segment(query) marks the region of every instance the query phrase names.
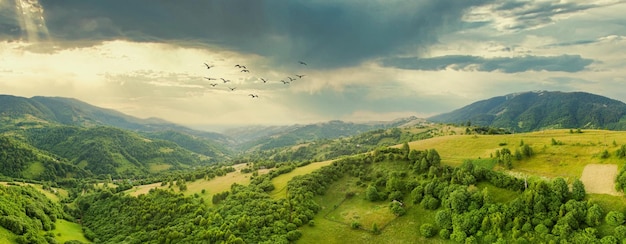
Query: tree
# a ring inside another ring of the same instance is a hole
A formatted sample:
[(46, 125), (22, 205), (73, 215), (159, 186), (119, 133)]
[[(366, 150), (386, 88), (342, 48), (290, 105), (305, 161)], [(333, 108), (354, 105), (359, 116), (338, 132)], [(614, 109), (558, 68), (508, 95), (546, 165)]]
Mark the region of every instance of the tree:
[(366, 199), (373, 202), (381, 200), (381, 197), (376, 186), (372, 184), (370, 184), (366, 190)]
[(450, 210), (448, 209), (443, 209), (445, 210), (441, 210), (436, 213), (435, 218), (436, 224), (442, 229), (452, 229), (452, 214)]
[(613, 235), (619, 239), (621, 240), (626, 239), (626, 226), (623, 225), (619, 225), (614, 228)]
[(436, 232), (434, 226), (431, 224), (425, 223), (427, 224), (422, 224), (420, 227), (420, 231), (421, 235), (427, 238), (434, 236)]
[(465, 190), (456, 190), (450, 194), (448, 200), (450, 204), (450, 207), (453, 212), (458, 214), (466, 211), (470, 203), (470, 198), (469, 193)]
[(408, 159), (408, 156), (410, 152), (410, 147), (408, 143), (406, 142), (404, 142), (402, 148), (403, 149), (401, 149), (405, 159)]
[(525, 157), (529, 158), (533, 156), (534, 154), (533, 150), (532, 149), (528, 144), (524, 144), (522, 147), (522, 153)]
[(606, 223), (613, 226), (618, 226), (623, 224), (624, 222), (624, 214), (618, 211), (609, 211), (605, 217), (605, 219)]
[(554, 195), (561, 203), (565, 203), (568, 199), (569, 195), (569, 188), (566, 181), (562, 178), (560, 177), (556, 177), (551, 183), (550, 187)]
[(601, 220), (603, 219), (603, 211), (601, 207), (597, 204), (593, 204), (592, 206), (588, 208), (587, 213), (585, 219), (586, 224), (593, 227), (593, 226), (597, 226), (601, 224)]
[(605, 149), (600, 155), (600, 158), (605, 159), (609, 158), (610, 156), (610, 152), (609, 154), (608, 150)]
[(584, 185), (580, 179), (575, 179), (572, 185), (572, 193), (571, 195), (573, 200), (581, 201), (583, 200), (586, 194)]
[(403, 204), (397, 201), (392, 201), (389, 206), (390, 209), (393, 214), (397, 216), (402, 216), (406, 214), (406, 210), (404, 209)]

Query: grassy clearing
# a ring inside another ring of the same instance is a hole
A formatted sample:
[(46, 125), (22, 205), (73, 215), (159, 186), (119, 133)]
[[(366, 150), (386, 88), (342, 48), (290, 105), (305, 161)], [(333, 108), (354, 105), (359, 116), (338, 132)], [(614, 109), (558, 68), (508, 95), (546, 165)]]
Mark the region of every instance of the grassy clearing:
[[(314, 217), (315, 225), (311, 226), (305, 225), (299, 229), (304, 233), (297, 243), (320, 243), (320, 239), (329, 244), (358, 243), (371, 244), (378, 243), (406, 243), (409, 239), (413, 243), (452, 243), (435, 237), (428, 239), (422, 237), (419, 233), (419, 227), (425, 223), (434, 224), (435, 211), (425, 210), (418, 206), (412, 206), (407, 203), (407, 215), (400, 217), (395, 217), (389, 210), (387, 201), (374, 203), (364, 200), (365, 187), (359, 187), (355, 184), (358, 179), (353, 177), (345, 177), (331, 185), (325, 195), (316, 197), (316, 201), (323, 209)], [(382, 230), (378, 236), (371, 232), (374, 222)], [(350, 226), (353, 221), (359, 222), (363, 226), (359, 229), (354, 229)], [(344, 201), (346, 192), (356, 192), (355, 196), (350, 199)]]
[(286, 187), (289, 180), (296, 176), (301, 175), (305, 175), (310, 173), (324, 166), (330, 165), (334, 160), (328, 160), (330, 161), (325, 161), (312, 163), (304, 166), (303, 167), (299, 167), (288, 173), (280, 175), (272, 179), (272, 184), (274, 185), (275, 189), (270, 193), (271, 197), (276, 199), (279, 198), (284, 198), (286, 195)]
[[(586, 199), (593, 203), (596, 203), (601, 206), (605, 213), (605, 214), (612, 210), (618, 211), (623, 213), (626, 212), (626, 203), (623, 196), (615, 196), (604, 194), (587, 194)], [(599, 234), (604, 235), (608, 235), (613, 234), (614, 227), (607, 224), (604, 222), (599, 226), (597, 227)]]
[(499, 188), (494, 186), (487, 182), (481, 182), (476, 185), (476, 187), (481, 191), (486, 188), (489, 193), (492, 197), (493, 201), (499, 203), (506, 203), (518, 197), (520, 193), (506, 189)]
[(0, 243), (15, 243), (15, 239), (17, 236), (8, 230), (2, 227), (0, 227)]
[(32, 162), (24, 172), (24, 177), (27, 178), (35, 178), (42, 174), (45, 170), (45, 168), (41, 162)]
[(170, 169), (173, 166), (169, 164), (159, 163), (151, 163), (153, 164), (149, 164), (149, 171), (153, 173), (156, 173)]
[[(535, 154), (532, 158), (519, 161), (514, 160), (513, 171), (525, 174), (542, 176), (552, 178), (556, 177), (577, 178), (581, 176), (584, 166), (588, 164), (620, 164), (619, 160), (613, 155), (603, 160), (599, 155), (605, 150), (612, 154), (618, 149), (619, 145), (626, 144), (626, 131), (585, 130), (581, 133), (569, 133), (569, 130), (549, 130), (539, 132), (504, 135), (460, 135), (442, 136), (409, 143), (412, 149), (422, 150), (434, 148), (438, 151), (442, 158), (442, 163), (458, 167), (465, 159), (489, 159), (497, 149), (508, 148), (513, 152), (520, 147), (520, 141), (531, 146)], [(560, 143), (562, 145), (552, 145), (552, 139)]]
[(56, 223), (56, 229), (51, 232), (55, 234), (54, 235), (56, 240), (60, 243), (64, 243), (71, 240), (77, 240), (84, 243), (92, 243), (84, 237), (82, 230), (81, 225), (61, 219), (58, 219)]
[[(231, 185), (235, 183), (243, 185), (246, 185), (250, 183), (250, 179), (251, 173), (244, 174), (237, 170), (246, 165), (238, 165), (235, 172), (231, 172), (225, 175), (210, 180), (202, 179), (191, 182), (186, 182), (187, 190), (182, 193), (187, 196), (196, 194), (203, 199), (208, 205), (212, 205), (212, 199), (213, 195), (219, 193), (230, 190)], [(147, 194), (152, 189), (170, 189), (175, 192), (180, 192), (179, 187), (175, 184), (171, 187), (167, 184), (163, 186), (160, 182), (146, 185), (136, 186), (126, 191), (130, 196), (137, 196), (141, 194)], [(269, 171), (259, 171), (259, 174), (267, 173)], [(204, 188), (205, 193), (201, 193)]]
[(68, 194), (67, 190), (59, 188), (54, 188), (53, 186), (52, 190), (57, 192), (56, 194), (51, 192), (47, 190), (44, 190), (42, 185), (38, 184), (26, 183), (20, 182), (0, 182), (0, 185), (9, 186), (11, 185), (8, 183), (10, 183), (14, 185), (25, 186), (31, 186), (38, 190), (48, 198), (52, 200), (53, 201), (58, 202), (60, 201), (60, 197), (68, 197), (69, 192)]

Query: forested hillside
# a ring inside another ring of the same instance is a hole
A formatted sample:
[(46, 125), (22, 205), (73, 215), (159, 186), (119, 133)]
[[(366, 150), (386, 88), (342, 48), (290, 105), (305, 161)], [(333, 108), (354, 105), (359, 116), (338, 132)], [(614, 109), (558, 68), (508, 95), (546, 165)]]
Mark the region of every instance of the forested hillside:
[(299, 125), (286, 127), (271, 134), (263, 136), (255, 136), (254, 131), (242, 132), (232, 132), (239, 138), (246, 136), (259, 137), (255, 140), (238, 139), (244, 142), (239, 148), (243, 151), (256, 150), (260, 151), (273, 149), (308, 142), (325, 139), (334, 139), (344, 137), (349, 137), (370, 131), (397, 127), (417, 120), (415, 117), (410, 117), (387, 122), (355, 123), (339, 121), (331, 121), (324, 123), (320, 123), (305, 125)]
[(135, 133), (111, 127), (82, 127), (59, 126), (55, 127), (36, 128), (27, 130), (26, 134), (30, 143), (39, 148), (51, 152), (96, 175), (103, 175), (108, 174), (118, 178), (122, 176), (127, 177), (144, 175), (161, 169), (174, 169), (189, 168), (193, 166), (206, 165), (211, 162), (209, 157), (193, 153), (172, 142), (158, 139), (146, 139)]
[(51, 155), (34, 148), (29, 145), (8, 137), (0, 135), (0, 161), (2, 165), (0, 168), (0, 176), (5, 176), (2, 178), (23, 178), (39, 180), (53, 181), (68, 177), (82, 178), (93, 174), (76, 166), (67, 161), (57, 159)]
[(30, 186), (4, 185), (0, 184), (0, 227), (9, 231), (13, 234), (6, 238), (17, 243), (57, 243), (54, 235), (51, 231), (56, 228), (55, 223), (58, 219), (64, 219), (73, 220), (70, 216), (66, 214), (60, 204), (53, 202), (37, 190)]
[(557, 92), (539, 91), (537, 92), (526, 92), (507, 95), (476, 102), (452, 112), (430, 117), (429, 120), (438, 122), (462, 124), (470, 124), (500, 128), (505, 128), (515, 131), (527, 132), (542, 129), (569, 128), (596, 128), (626, 130), (626, 104), (616, 100), (592, 94), (581, 92)]

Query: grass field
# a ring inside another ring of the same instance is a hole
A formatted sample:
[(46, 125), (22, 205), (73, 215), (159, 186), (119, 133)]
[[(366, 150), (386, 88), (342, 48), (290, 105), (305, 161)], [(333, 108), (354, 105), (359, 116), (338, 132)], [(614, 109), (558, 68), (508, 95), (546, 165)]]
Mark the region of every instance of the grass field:
[[(297, 243), (318, 243), (322, 241), (329, 244), (358, 243), (368, 244), (387, 243), (407, 243), (408, 239), (413, 243), (453, 243), (436, 237), (426, 239), (419, 234), (419, 227), (425, 223), (434, 224), (435, 211), (425, 210), (419, 206), (412, 206), (407, 202), (407, 214), (398, 218), (391, 213), (388, 207), (389, 202), (385, 201), (372, 203), (364, 199), (365, 187), (356, 187), (357, 178), (345, 177), (331, 185), (325, 195), (316, 197), (316, 202), (323, 208), (314, 218), (315, 226), (305, 225), (299, 229), (304, 233)], [(374, 222), (381, 229), (381, 233), (377, 235), (371, 232)], [(344, 201), (346, 192), (355, 191), (356, 195), (349, 199)], [(350, 224), (355, 221), (360, 223), (362, 227), (358, 229), (353, 229)]]
[[(236, 170), (227, 174), (210, 180), (202, 179), (191, 182), (187, 182), (187, 190), (183, 192), (184, 195), (191, 195), (198, 194), (207, 204), (212, 205), (212, 196), (215, 194), (230, 190), (231, 185), (235, 183), (243, 185), (246, 185), (250, 183), (250, 179), (251, 173), (243, 174), (239, 170), (246, 165), (244, 164), (234, 166)], [(137, 186), (125, 191), (132, 196), (137, 196), (141, 194), (147, 194), (150, 189), (172, 189), (175, 192), (180, 192), (178, 186), (175, 185), (169, 188), (169, 185), (161, 186), (161, 183), (153, 183), (153, 184)], [(260, 169), (259, 174), (263, 174), (268, 172), (267, 170), (261, 171)], [(205, 193), (201, 193), (204, 188)]]
[(312, 163), (304, 166), (303, 167), (299, 167), (288, 173), (280, 175), (272, 179), (272, 183), (275, 188), (270, 194), (273, 198), (284, 198), (286, 195), (286, 187), (289, 180), (296, 176), (308, 174), (324, 166), (330, 165), (334, 160), (328, 160), (330, 161), (325, 161)]
[(77, 240), (84, 243), (92, 243), (86, 239), (83, 235), (81, 225), (61, 219), (58, 219), (56, 223), (56, 229), (51, 232), (55, 234), (55, 239), (60, 243), (64, 243), (71, 240)]
[[(613, 155), (619, 146), (626, 143), (626, 132), (620, 131), (590, 130), (583, 130), (583, 133), (569, 133), (569, 130), (549, 130), (538, 132), (503, 135), (454, 135), (437, 137), (409, 143), (411, 149), (423, 150), (434, 148), (441, 154), (442, 163), (455, 166), (460, 165), (465, 159), (482, 159), (489, 158), (497, 149), (508, 148), (513, 152), (520, 147), (520, 141), (531, 146), (535, 154), (532, 158), (513, 162), (513, 171), (529, 175), (537, 175), (551, 178), (555, 177), (574, 178), (580, 178), (586, 164), (616, 164), (621, 165), (620, 161)], [(599, 156), (605, 149), (613, 156), (604, 159)], [(552, 139), (562, 144), (553, 146)]]
[(12, 243), (16, 242), (14, 240), (17, 236), (8, 230), (2, 227), (0, 227), (0, 243)]
[[(39, 184), (35, 184), (18, 182), (11, 182), (11, 184), (14, 184), (24, 186), (28, 186), (26, 185), (32, 186), (38, 190), (47, 197), (53, 201), (59, 202), (60, 200), (59, 195), (60, 196), (63, 197), (67, 197), (69, 193), (65, 190), (60, 188), (55, 188), (53, 187), (52, 189), (58, 192), (59, 196), (55, 194), (49, 191), (43, 189), (43, 186)], [(8, 182), (0, 182), (0, 185), (10, 186)]]

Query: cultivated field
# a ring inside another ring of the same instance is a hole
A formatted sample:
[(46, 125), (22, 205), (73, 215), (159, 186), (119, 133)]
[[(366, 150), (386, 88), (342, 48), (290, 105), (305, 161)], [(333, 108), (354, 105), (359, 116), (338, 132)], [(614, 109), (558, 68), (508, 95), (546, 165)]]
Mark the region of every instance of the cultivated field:
[(615, 179), (618, 173), (618, 166), (613, 164), (589, 164), (584, 167), (582, 175), (580, 179), (585, 185), (585, 189), (587, 193), (606, 194), (618, 196), (623, 195), (615, 190)]

